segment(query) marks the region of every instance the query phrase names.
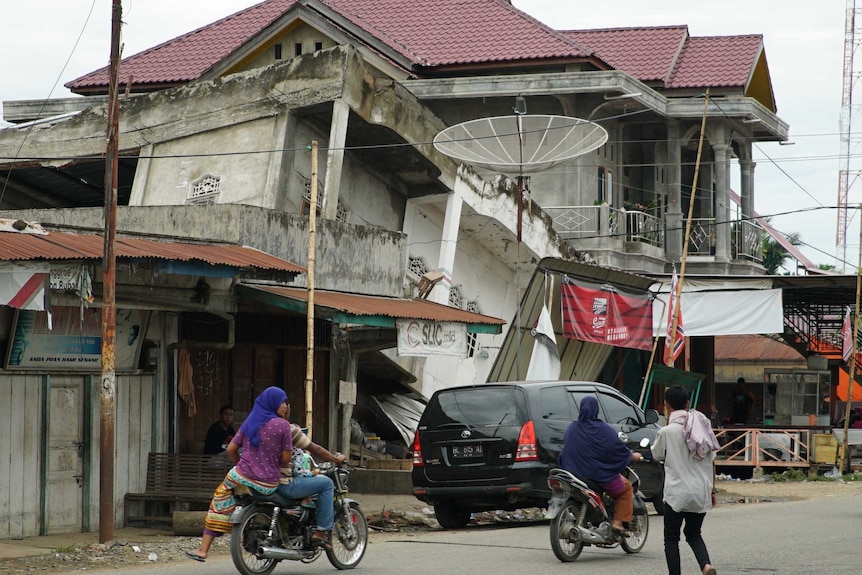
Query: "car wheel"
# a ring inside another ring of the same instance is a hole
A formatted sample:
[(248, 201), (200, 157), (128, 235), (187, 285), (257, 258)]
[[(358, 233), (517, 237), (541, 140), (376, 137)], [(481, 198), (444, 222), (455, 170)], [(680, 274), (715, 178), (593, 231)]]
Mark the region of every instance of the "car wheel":
[(467, 509), (457, 505), (452, 502), (446, 501), (433, 504), (436, 518), (440, 525), (445, 529), (457, 529), (465, 527), (470, 517), (470, 513)]

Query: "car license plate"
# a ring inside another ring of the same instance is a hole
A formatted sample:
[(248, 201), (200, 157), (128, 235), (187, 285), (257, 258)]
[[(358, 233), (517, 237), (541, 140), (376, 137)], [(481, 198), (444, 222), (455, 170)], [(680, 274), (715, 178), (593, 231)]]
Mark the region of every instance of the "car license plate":
[(483, 446), (480, 444), (470, 444), (468, 445), (455, 445), (451, 446), (451, 454), (453, 458), (474, 458), (483, 456)]

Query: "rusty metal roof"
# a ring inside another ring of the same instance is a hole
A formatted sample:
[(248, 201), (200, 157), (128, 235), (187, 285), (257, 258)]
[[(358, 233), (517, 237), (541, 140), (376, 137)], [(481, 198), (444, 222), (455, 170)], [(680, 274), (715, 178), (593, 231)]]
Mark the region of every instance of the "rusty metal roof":
[(805, 363), (805, 359), (796, 349), (785, 343), (769, 337), (758, 335), (737, 335), (733, 336), (715, 336), (715, 362), (726, 361), (758, 361), (770, 363), (798, 362)]
[[(159, 241), (147, 239), (118, 237), (115, 241), (115, 254), (118, 259), (159, 259), (173, 261), (196, 261), (239, 268), (250, 268), (295, 273), (304, 273), (306, 268), (253, 248), (231, 245), (217, 245)], [(0, 232), (0, 261), (102, 260), (105, 240), (100, 235), (76, 234), (52, 231), (45, 235), (13, 232)]]
[[(471, 324), (482, 324), (500, 326), (507, 323), (502, 319), (462, 310), (422, 299), (409, 299), (315, 290), (314, 295), (314, 307), (326, 307), (356, 316), (383, 316), (400, 319), (415, 319), (457, 322)], [(293, 288), (257, 285), (245, 287), (304, 302), (308, 301), (308, 291), (303, 288)]]

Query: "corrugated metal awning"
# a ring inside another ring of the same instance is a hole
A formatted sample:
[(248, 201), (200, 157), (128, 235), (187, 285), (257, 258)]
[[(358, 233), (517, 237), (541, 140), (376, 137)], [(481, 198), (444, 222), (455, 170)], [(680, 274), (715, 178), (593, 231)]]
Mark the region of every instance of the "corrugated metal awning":
[[(395, 327), (395, 319), (416, 319), (445, 322), (454, 322), (467, 324), (467, 331), (473, 333), (501, 333), (504, 320), (451, 307), (421, 299), (408, 299), (316, 290), (314, 294), (315, 314), (335, 322), (380, 327)], [(237, 290), (240, 295), (259, 302), (301, 313), (306, 313), (308, 294), (307, 289), (259, 285), (238, 284)]]
[[(201, 262), (217, 266), (284, 272), (298, 274), (307, 271), (303, 267), (259, 250), (245, 246), (200, 244), (182, 242), (167, 242), (148, 239), (118, 237), (115, 241), (115, 254), (118, 259), (155, 259), (176, 262)], [(46, 234), (10, 232), (0, 232), (0, 262), (84, 260), (102, 260), (105, 242), (101, 235), (79, 234), (52, 231)]]

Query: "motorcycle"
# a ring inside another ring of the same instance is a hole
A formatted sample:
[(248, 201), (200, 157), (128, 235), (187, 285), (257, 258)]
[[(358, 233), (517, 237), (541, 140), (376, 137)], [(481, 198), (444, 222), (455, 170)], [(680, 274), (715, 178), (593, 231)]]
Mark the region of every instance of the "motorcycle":
[(339, 570), (351, 569), (357, 566), (363, 557), (368, 544), (368, 530), (365, 518), (357, 502), (347, 497), (347, 483), (351, 466), (340, 467), (330, 463), (315, 464), (311, 462), (317, 472), (331, 478), (334, 484), (335, 521), (331, 535), (331, 550), (313, 545), (312, 536), (316, 527), (316, 512), (317, 496), (300, 500), (287, 499), (277, 494), (266, 496), (252, 490), (235, 491), (238, 503), (230, 518), (230, 522), (234, 525), (230, 543), (231, 554), (234, 565), (242, 575), (269, 575), (280, 561), (287, 560), (310, 563), (316, 560), (324, 551), (331, 564)]
[[(634, 470), (627, 466), (625, 473), (632, 485), (634, 493), (634, 514), (625, 531), (620, 534), (611, 529), (614, 500), (593, 482), (584, 480), (563, 469), (554, 468), (549, 473), (548, 484), (553, 493), (548, 506), (547, 516), (551, 519), (550, 532), (551, 547), (556, 557), (563, 562), (576, 561), (585, 546), (593, 545), (603, 548), (614, 548), (620, 545), (626, 553), (638, 553), (644, 546), (650, 529), (645, 501), (639, 490), (640, 479)], [(644, 437), (639, 444), (643, 448), (649, 446), (649, 439)]]

